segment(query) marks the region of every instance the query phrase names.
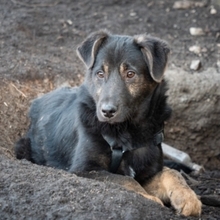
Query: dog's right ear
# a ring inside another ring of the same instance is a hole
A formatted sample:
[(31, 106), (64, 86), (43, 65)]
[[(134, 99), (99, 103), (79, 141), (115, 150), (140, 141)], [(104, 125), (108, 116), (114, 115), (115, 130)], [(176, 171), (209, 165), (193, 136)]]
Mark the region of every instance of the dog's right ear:
[(106, 31), (97, 31), (99, 32), (95, 32), (88, 36), (77, 49), (78, 55), (80, 59), (84, 62), (88, 69), (90, 69), (93, 67), (97, 53), (99, 48), (103, 42), (109, 35), (110, 34)]

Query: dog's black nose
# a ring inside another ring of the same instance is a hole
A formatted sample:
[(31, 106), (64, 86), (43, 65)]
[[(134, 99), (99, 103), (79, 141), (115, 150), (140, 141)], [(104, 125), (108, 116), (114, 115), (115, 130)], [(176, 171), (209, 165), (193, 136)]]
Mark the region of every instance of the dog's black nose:
[(113, 105), (109, 104), (104, 104), (103, 103), (102, 108), (101, 110), (104, 117), (110, 118), (114, 117), (115, 114), (117, 110), (117, 107)]

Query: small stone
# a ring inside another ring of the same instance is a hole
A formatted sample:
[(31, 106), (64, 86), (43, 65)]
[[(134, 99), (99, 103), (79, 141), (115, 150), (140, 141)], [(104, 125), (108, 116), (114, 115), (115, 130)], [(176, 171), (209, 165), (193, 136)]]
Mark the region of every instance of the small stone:
[(208, 49), (207, 51), (207, 48), (202, 48), (201, 51), (203, 53), (207, 53)]
[(134, 12), (130, 12), (130, 16), (132, 17), (136, 16), (136, 13)]
[(201, 47), (197, 45), (193, 45), (195, 46), (191, 46), (189, 49), (189, 51), (194, 53), (198, 55), (201, 53)]
[(170, 8), (166, 8), (165, 12), (166, 10), (166, 12), (170, 12)]
[(218, 60), (216, 64), (217, 68), (217, 71), (220, 72), (220, 60)]
[(176, 9), (186, 9), (190, 8), (194, 5), (192, 1), (178, 1), (174, 2), (173, 8)]
[(66, 21), (68, 25), (72, 25), (74, 23), (69, 19)]
[(197, 7), (203, 7), (207, 5), (206, 1), (195, 1), (197, 2), (193, 1), (185, 0), (183, 1), (177, 1), (173, 4), (173, 8), (176, 9), (187, 9)]
[(216, 14), (217, 12), (217, 10), (212, 6), (211, 5), (210, 14)]
[(193, 36), (201, 36), (205, 34), (202, 28), (191, 27), (189, 30), (190, 34)]
[(206, 1), (198, 1), (194, 3), (194, 6), (197, 7), (204, 7), (208, 4), (207, 3)]
[(201, 61), (199, 60), (192, 60), (191, 65), (190, 63), (190, 68), (191, 70), (195, 70), (195, 71), (200, 69), (201, 65)]

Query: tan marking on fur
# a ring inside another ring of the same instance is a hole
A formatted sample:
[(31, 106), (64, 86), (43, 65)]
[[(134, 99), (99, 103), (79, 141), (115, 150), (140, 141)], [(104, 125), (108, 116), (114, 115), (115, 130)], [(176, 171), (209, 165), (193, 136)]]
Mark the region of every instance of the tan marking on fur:
[(101, 92), (101, 88), (99, 88), (96, 93), (97, 97), (99, 97)]
[[(132, 179), (128, 181), (123, 181), (121, 184), (124, 188), (130, 191), (134, 191), (139, 194), (146, 198), (151, 200), (155, 202), (161, 204), (159, 205), (164, 206), (162, 201), (159, 198), (149, 194), (145, 191), (141, 185), (133, 179)], [(132, 180), (134, 181), (131, 181)]]
[(93, 171), (89, 172), (75, 173), (79, 176), (88, 178), (93, 179), (95, 179), (99, 181), (107, 182), (111, 182), (115, 184), (117, 184), (130, 191), (132, 191), (139, 194), (144, 197), (153, 201), (160, 204), (160, 205), (164, 206), (161, 200), (158, 198), (152, 195), (148, 194), (142, 186), (135, 180), (132, 177), (126, 176), (110, 173), (106, 171)]
[(165, 203), (170, 202), (172, 206), (176, 209), (177, 213), (181, 214), (185, 216), (198, 216), (201, 214), (201, 210), (202, 204), (195, 193), (187, 184), (185, 180), (180, 173), (174, 170), (168, 168), (164, 168), (163, 171), (158, 174), (148, 183), (143, 186), (146, 191), (150, 194), (159, 198)]
[(155, 80), (153, 72), (153, 57), (151, 53), (148, 48), (142, 48), (142, 50), (141, 48), (142, 52), (146, 54), (148, 61), (149, 69), (151, 77), (157, 82), (157, 80)]
[(109, 67), (105, 62), (103, 65), (104, 72), (108, 74), (109, 72)]
[(119, 70), (121, 75), (123, 75), (127, 68), (126, 69), (126, 64), (125, 63), (121, 63)]
[[(139, 82), (134, 83), (133, 85), (129, 85), (128, 88), (129, 91), (132, 96), (135, 97), (139, 90), (140, 90), (139, 85), (137, 87), (137, 84)], [(120, 70), (119, 68), (120, 74), (123, 76), (124, 75), (126, 70), (127, 70), (127, 65), (124, 63), (123, 62), (120, 66)]]
[(128, 85), (128, 89), (130, 94), (131, 94), (131, 96), (135, 97), (137, 96), (147, 89), (151, 91), (152, 91), (150, 87), (151, 87), (150, 83), (146, 84), (148, 83), (146, 81), (145, 83), (144, 76), (140, 75), (142, 76), (138, 76), (132, 84)]
[(96, 171), (87, 173), (77, 174), (77, 175), (102, 181), (107, 182), (111, 182), (120, 185), (126, 189), (137, 193), (148, 199), (149, 199), (162, 205), (166, 202), (170, 202), (172, 206), (176, 209), (177, 213), (181, 214), (185, 216), (197, 216), (201, 214), (201, 207), (202, 205), (200, 201), (197, 197), (195, 193), (190, 188), (180, 173), (174, 170), (168, 168), (164, 168), (161, 172), (157, 174), (153, 179), (143, 186), (142, 186), (136, 181), (131, 177), (114, 174), (110, 173), (106, 171), (100, 171), (102, 172)]
[(130, 85), (129, 87), (129, 91), (132, 96), (135, 97), (138, 91), (138, 88), (135, 86)]

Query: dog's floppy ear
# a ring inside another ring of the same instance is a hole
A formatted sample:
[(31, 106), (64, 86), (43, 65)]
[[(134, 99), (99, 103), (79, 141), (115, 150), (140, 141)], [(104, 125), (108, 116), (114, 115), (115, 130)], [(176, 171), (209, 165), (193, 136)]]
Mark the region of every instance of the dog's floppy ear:
[(109, 35), (110, 34), (106, 31), (101, 30), (93, 33), (87, 37), (77, 49), (78, 55), (83, 62), (84, 62), (88, 69), (92, 68), (99, 48), (103, 42)]
[(146, 62), (148, 66), (152, 79), (156, 82), (159, 83), (162, 81), (168, 59), (168, 55), (170, 51), (170, 50), (166, 42), (154, 37), (151, 37), (145, 34), (141, 35), (138, 35), (134, 37), (135, 41), (140, 47), (143, 54)]

